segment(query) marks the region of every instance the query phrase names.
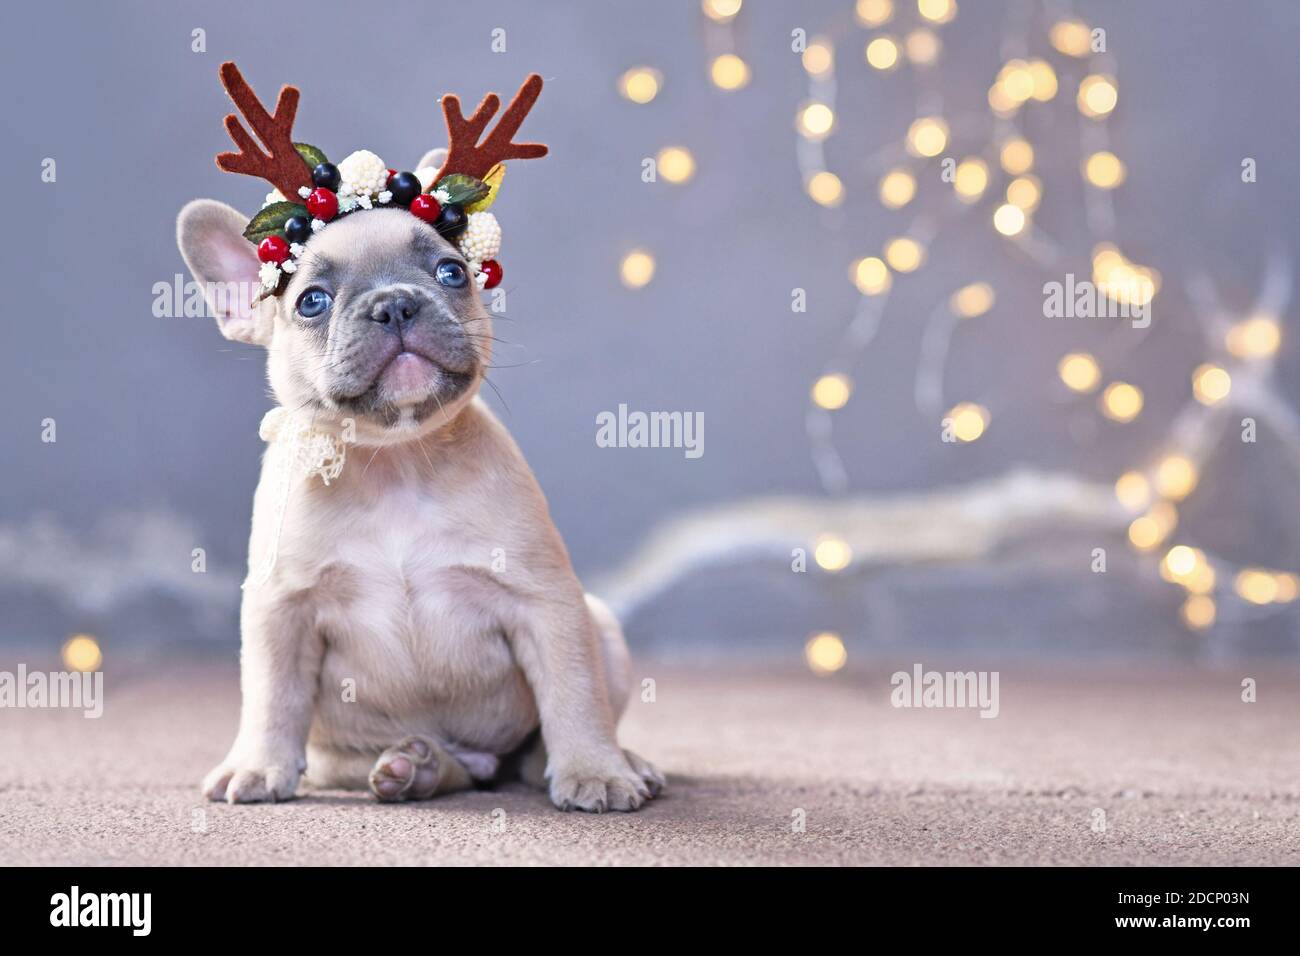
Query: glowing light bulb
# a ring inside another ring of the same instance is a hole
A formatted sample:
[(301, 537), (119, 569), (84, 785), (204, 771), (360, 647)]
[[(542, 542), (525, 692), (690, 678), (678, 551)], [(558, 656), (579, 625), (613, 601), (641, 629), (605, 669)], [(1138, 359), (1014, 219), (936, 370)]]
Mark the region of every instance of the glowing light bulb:
[(919, 28), (909, 33), (906, 37), (904, 43), (908, 59), (919, 66), (928, 66), (936, 60), (940, 52), (941, 46), (940, 40), (933, 31), (923, 28)]
[(1006, 195), (1007, 201), (1027, 213), (1031, 212), (1037, 208), (1041, 199), (1041, 185), (1038, 179), (1031, 175), (1019, 176), (1007, 185)]
[(1231, 325), (1227, 333), (1225, 343), (1227, 350), (1236, 357), (1246, 359), (1256, 359), (1271, 356), (1276, 352), (1280, 344), (1281, 332), (1277, 321), (1269, 316), (1255, 316)]
[(1092, 118), (1099, 118), (1108, 114), (1115, 108), (1118, 98), (1118, 93), (1114, 78), (1100, 74), (1090, 74), (1081, 81), (1077, 96), (1077, 104), (1080, 111), (1086, 116)]
[(858, 290), (864, 295), (875, 295), (883, 293), (890, 288), (892, 280), (888, 269), (884, 261), (876, 257), (867, 257), (856, 261), (851, 270), (851, 277)]
[(670, 183), (679, 184), (689, 181), (693, 177), (695, 170), (695, 163), (692, 155), (686, 147), (670, 146), (660, 150), (657, 156), (656, 163), (658, 174)]
[(620, 93), (627, 99), (638, 104), (650, 103), (658, 94), (662, 81), (662, 76), (659, 71), (649, 67), (640, 66), (630, 69), (621, 76), (619, 83)]
[(1008, 237), (1012, 237), (1023, 231), (1026, 223), (1025, 212), (1019, 207), (1008, 203), (1000, 206), (994, 213), (993, 222), (995, 229), (1001, 234)]
[(1193, 594), (1188, 597), (1181, 608), (1181, 616), (1185, 624), (1193, 630), (1205, 630), (1212, 626), (1216, 620), (1217, 612), (1214, 600), (1207, 595)]
[(1117, 480), (1115, 486), (1115, 493), (1118, 500), (1129, 512), (1135, 512), (1147, 507), (1151, 500), (1151, 488), (1145, 476), (1138, 471), (1130, 471), (1121, 475)]
[(923, 117), (914, 121), (909, 128), (907, 136), (908, 149), (915, 155), (926, 157), (932, 157), (941, 153), (947, 144), (948, 134), (948, 125), (940, 117)]
[(1227, 397), (1231, 389), (1231, 377), (1225, 369), (1212, 364), (1202, 364), (1193, 372), (1193, 392), (1198, 401), (1206, 405), (1213, 405)]
[(1192, 576), (1204, 555), (1197, 550), (1186, 545), (1176, 545), (1169, 550), (1162, 561), (1162, 576), (1171, 581), (1177, 582)]
[(645, 250), (638, 249), (630, 252), (623, 258), (620, 269), (621, 278), (624, 285), (630, 288), (634, 289), (643, 287), (651, 281), (655, 272), (655, 260), (652, 254)]
[(955, 170), (953, 186), (960, 200), (967, 203), (976, 201), (983, 193), (987, 187), (989, 177), (987, 164), (981, 159), (977, 157), (969, 157), (960, 162)]
[(1084, 176), (1090, 184), (1103, 189), (1114, 189), (1123, 183), (1126, 173), (1124, 165), (1115, 154), (1108, 151), (1100, 151), (1090, 155), (1086, 160), (1084, 166)]
[(1259, 568), (1246, 568), (1239, 572), (1234, 581), (1234, 588), (1240, 597), (1250, 603), (1260, 605), (1272, 603), (1278, 596), (1278, 584), (1276, 577), (1267, 571)]
[(824, 409), (834, 411), (842, 408), (847, 404), (852, 392), (852, 383), (848, 376), (842, 373), (830, 373), (820, 377), (814, 384), (811, 391), (812, 398), (815, 404)]
[(879, 187), (879, 194), (882, 204), (891, 209), (901, 208), (912, 200), (916, 191), (916, 179), (907, 169), (897, 168), (890, 171), (881, 179)]
[(747, 63), (736, 54), (726, 53), (715, 58), (711, 65), (710, 73), (712, 81), (719, 88), (728, 91), (738, 90), (748, 84), (750, 77), (750, 71)]
[(865, 57), (869, 65), (878, 70), (885, 71), (891, 70), (897, 65), (899, 58), (899, 47), (892, 38), (883, 36), (870, 40), (865, 49)]
[(708, 18), (717, 22), (725, 22), (733, 18), (740, 12), (744, 0), (702, 0), (702, 8), (704, 13)]
[(980, 282), (970, 284), (960, 289), (950, 297), (950, 309), (958, 316), (964, 318), (973, 318), (984, 314), (991, 308), (995, 300), (994, 289), (987, 283)]
[(952, 0), (917, 0), (918, 11), (922, 17), (935, 23), (944, 24), (949, 22), (957, 15), (957, 4)]
[(839, 206), (843, 200), (843, 188), (840, 179), (833, 173), (822, 170), (809, 177), (806, 187), (810, 197), (819, 204), (831, 208)]
[(909, 273), (916, 270), (923, 264), (925, 256), (924, 248), (916, 241), (907, 237), (899, 237), (889, 241), (885, 246), (884, 257), (890, 268), (901, 273)]
[(1073, 391), (1081, 393), (1091, 392), (1099, 385), (1101, 372), (1097, 361), (1090, 353), (1068, 353), (1058, 362), (1058, 373), (1062, 382)]
[(1027, 62), (1020, 59), (1014, 59), (1007, 62), (1000, 70), (996, 81), (1004, 96), (1010, 101), (1018, 104), (1026, 101), (1033, 95), (1034, 87), (1034, 79)]
[(1161, 460), (1156, 469), (1155, 480), (1157, 490), (1162, 496), (1175, 501), (1183, 499), (1194, 489), (1198, 479), (1195, 466), (1187, 457), (1180, 455), (1169, 455)]
[(1052, 25), (1049, 36), (1050, 41), (1054, 48), (1066, 55), (1078, 58), (1087, 56), (1091, 50), (1091, 34), (1087, 25), (1080, 20), (1065, 20)]
[(1114, 382), (1103, 391), (1101, 398), (1101, 409), (1104, 415), (1116, 422), (1127, 423), (1136, 418), (1141, 411), (1144, 403), (1143, 393), (1137, 386), (1123, 382)]
[(819, 538), (814, 548), (814, 558), (819, 567), (830, 572), (838, 572), (849, 566), (852, 560), (852, 550), (848, 543), (843, 539), (837, 536), (828, 534)]
[(811, 76), (821, 76), (831, 71), (834, 65), (834, 55), (833, 48), (828, 40), (819, 38), (809, 44), (802, 55), (801, 61), (804, 68)]
[(863, 26), (874, 27), (882, 25), (890, 20), (893, 14), (893, 5), (892, 0), (857, 0), (855, 10), (857, 18)]
[(819, 676), (828, 676), (843, 668), (847, 660), (847, 652), (842, 640), (838, 634), (829, 631), (816, 634), (809, 638), (805, 646), (805, 660), (810, 669)]
[(835, 115), (831, 107), (824, 103), (815, 101), (807, 104), (798, 113), (797, 128), (801, 135), (813, 141), (821, 141), (828, 137), (835, 127)]
[(1050, 101), (1056, 94), (1058, 90), (1058, 83), (1055, 72), (1047, 61), (1040, 59), (1034, 59), (1028, 63), (1027, 68), (1032, 80), (1032, 99), (1042, 102)]
[(1021, 105), (1008, 97), (1000, 84), (995, 82), (988, 90), (987, 99), (991, 109), (998, 117), (1007, 118), (1015, 114)]
[(95, 638), (87, 634), (78, 634), (69, 638), (64, 644), (61, 651), (61, 657), (66, 668), (79, 672), (92, 672), (98, 670), (102, 662), (102, 652)]
[(1032, 169), (1034, 161), (1034, 152), (1032, 147), (1025, 139), (1015, 138), (1006, 141), (1002, 146), (1000, 152), (1000, 163), (1005, 172), (1013, 176), (1025, 173)]
[(972, 442), (980, 438), (987, 428), (990, 416), (986, 408), (974, 403), (964, 402), (956, 405), (949, 410), (946, 417), (954, 436), (962, 443)]
[(1158, 502), (1150, 511), (1132, 521), (1127, 532), (1131, 544), (1140, 551), (1149, 551), (1159, 546), (1173, 531), (1177, 524), (1177, 513), (1173, 506), (1165, 502)]

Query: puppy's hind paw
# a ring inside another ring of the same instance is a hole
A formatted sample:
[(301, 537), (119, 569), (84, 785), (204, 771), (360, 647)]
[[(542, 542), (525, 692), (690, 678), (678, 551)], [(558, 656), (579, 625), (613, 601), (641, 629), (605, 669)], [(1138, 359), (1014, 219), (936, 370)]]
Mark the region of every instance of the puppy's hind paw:
[(440, 781), (441, 769), (437, 748), (427, 739), (417, 736), (409, 736), (383, 752), (369, 775), (370, 789), (380, 801), (389, 802), (426, 798), (434, 794)]

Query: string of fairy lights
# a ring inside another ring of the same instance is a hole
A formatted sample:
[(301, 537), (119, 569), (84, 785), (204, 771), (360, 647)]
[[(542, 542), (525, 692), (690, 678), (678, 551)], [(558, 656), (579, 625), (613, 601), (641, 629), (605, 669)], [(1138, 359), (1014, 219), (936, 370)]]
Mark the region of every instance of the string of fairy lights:
[[(809, 92), (796, 113), (796, 154), (808, 197), (825, 208), (843, 204), (848, 187), (826, 162), (823, 143), (836, 132), (836, 50), (857, 47), (872, 71), (883, 75), (907, 68), (915, 72), (917, 111), (902, 140), (867, 158), (879, 204), (890, 212), (908, 211), (926, 182), (951, 193), (938, 212), (919, 212), (876, 253), (854, 260), (848, 272), (861, 297), (829, 364), (811, 386), (807, 431), (814, 464), (827, 492), (841, 494), (849, 482), (834, 440), (834, 415), (854, 397), (852, 370), (879, 330), (893, 284), (925, 266), (928, 245), (942, 223), (964, 215), (986, 215), (991, 233), (1054, 276), (1070, 271), (1070, 254), (1033, 220), (1045, 187), (1035, 172), (1035, 151), (1021, 121), (1028, 110), (1047, 109), (1071, 90), (1080, 128), (1086, 223), (1092, 238), (1091, 277), (1099, 294), (1130, 310), (1149, 306), (1161, 289), (1161, 273), (1126, 256), (1117, 240), (1113, 193), (1126, 181), (1126, 165), (1111, 147), (1108, 123), (1120, 100), (1116, 64), (1085, 21), (1064, 12), (1050, 18), (1042, 55), (1032, 55), (1028, 27), (1033, 6), (1019, 6), (1003, 40), (1004, 61), (987, 92), (988, 112), (982, 116), (944, 116), (935, 68), (942, 51), (942, 28), (958, 16), (955, 0), (919, 0), (905, 7), (890, 0), (856, 0), (854, 32), (812, 39), (802, 56)], [(1253, 608), (1290, 603), (1300, 595), (1300, 577), (1286, 571), (1234, 564), (1190, 544), (1175, 541), (1179, 505), (1193, 493), (1213, 444), (1203, 436), (1224, 428), (1234, 381), (1257, 392), (1267, 383), (1280, 342), (1281, 296), (1275, 294), (1248, 315), (1219, 322), (1208, 346), (1216, 356), (1193, 371), (1188, 406), (1175, 420), (1168, 447), (1147, 464), (1117, 476), (1114, 494), (1132, 516), (1127, 539), (1139, 553), (1159, 555), (1159, 575), (1184, 589), (1181, 618), (1193, 631), (1211, 628), (1226, 594)], [(916, 405), (929, 419), (946, 422), (957, 442), (977, 442), (995, 417), (988, 405), (969, 399), (946, 405), (943, 400), (944, 372), (954, 333), (994, 308), (998, 297), (990, 282), (975, 281), (953, 291), (926, 319), (916, 377)], [(1062, 355), (1055, 371), (1059, 386), (1077, 396), (1096, 396), (1098, 414), (1120, 425), (1136, 421), (1144, 409), (1144, 393), (1138, 383), (1106, 378), (1099, 354), (1079, 351)], [(813, 555), (824, 570), (841, 571), (852, 563), (851, 550), (841, 538), (829, 532), (817, 544)], [(956, 142), (973, 143), (945, 184), (933, 167)], [(809, 663), (818, 671), (816, 656), (843, 657), (834, 634), (822, 634), (808, 643)], [(1148, 328), (1116, 330), (1111, 336), (1146, 335)]]
[[(1077, 121), (1091, 282), (1110, 305), (1129, 310), (1148, 308), (1162, 289), (1161, 272), (1122, 251), (1113, 198), (1127, 178), (1127, 167), (1112, 145), (1109, 122), (1120, 101), (1118, 64), (1090, 25), (1053, 0), (1009, 5), (998, 69), (988, 89), (986, 111), (946, 113), (939, 73), (945, 30), (958, 16), (957, 0), (855, 0), (848, 25), (808, 39), (800, 57), (808, 91), (795, 116), (797, 162), (808, 198), (828, 210), (842, 206), (852, 187), (829, 167), (824, 146), (837, 130), (837, 60), (844, 55), (860, 57), (883, 84), (894, 74), (910, 70), (916, 91), (914, 116), (901, 139), (887, 144), (860, 164), (885, 212), (909, 218), (878, 250), (850, 262), (848, 274), (860, 297), (828, 364), (811, 385), (806, 427), (812, 460), (824, 489), (834, 496), (848, 492), (849, 478), (835, 442), (835, 415), (854, 399), (853, 372), (881, 328), (894, 285), (925, 268), (929, 248), (941, 229), (964, 217), (985, 217), (992, 236), (1052, 277), (1070, 272), (1078, 258), (1034, 220), (1045, 190), (1024, 118), (1033, 111), (1069, 107)], [(1183, 589), (1182, 622), (1197, 632), (1215, 625), (1223, 598), (1235, 598), (1237, 607), (1263, 609), (1290, 603), (1300, 597), (1300, 577), (1287, 571), (1233, 563), (1177, 538), (1180, 505), (1198, 488), (1202, 468), (1238, 397), (1277, 396), (1270, 387), (1286, 293), (1263, 294), (1248, 315), (1230, 316), (1206, 304), (1207, 351), (1212, 357), (1192, 372), (1187, 405), (1175, 419), (1165, 448), (1145, 464), (1116, 476), (1114, 494), (1131, 515), (1127, 540), (1138, 553), (1153, 556), (1161, 577)], [(996, 397), (945, 402), (945, 373), (955, 337), (997, 306), (994, 284), (977, 278), (945, 295), (925, 319), (915, 377), (915, 404), (926, 419), (944, 423), (959, 444), (979, 441), (1001, 411)], [(1120, 426), (1140, 420), (1146, 401), (1141, 384), (1105, 374), (1109, 356), (1129, 350), (1151, 329), (1119, 326), (1095, 350), (1063, 353), (1052, 376), (1057, 392), (1095, 402), (1096, 414)], [(709, 81), (721, 91), (741, 91), (751, 80), (751, 69), (738, 48), (735, 26), (744, 0), (702, 0)], [(842, 668), (847, 655), (838, 634), (824, 632), (810, 637), (805, 654), (812, 670), (826, 674)], [(651, 102), (664, 79), (654, 67), (637, 66), (622, 74), (618, 88), (633, 103)], [(852, 548), (830, 530), (813, 543), (814, 560), (824, 571), (838, 573), (853, 565)], [(696, 170), (687, 147), (666, 145), (656, 157), (659, 175), (671, 183), (687, 182)], [(654, 256), (643, 248), (625, 254), (620, 270), (624, 285), (636, 289), (654, 277)], [(1300, 425), (1274, 400), (1274, 426), (1287, 431), (1300, 468)], [(919, 202), (923, 191), (945, 190), (938, 205)], [(956, 163), (942, 179), (935, 166), (949, 157)]]

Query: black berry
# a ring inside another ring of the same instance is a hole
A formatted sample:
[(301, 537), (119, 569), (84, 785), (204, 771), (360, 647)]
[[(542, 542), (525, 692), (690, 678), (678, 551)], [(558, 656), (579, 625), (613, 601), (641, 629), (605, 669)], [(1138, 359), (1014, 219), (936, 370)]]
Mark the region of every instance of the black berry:
[(421, 184), (417, 176), (410, 172), (400, 172), (388, 178), (386, 187), (392, 194), (392, 203), (406, 208), (422, 190)]
[(341, 175), (337, 166), (329, 163), (321, 163), (312, 170), (312, 179), (315, 186), (337, 192), (341, 183)]
[(450, 239), (454, 239), (461, 235), (467, 227), (467, 217), (462, 208), (456, 204), (447, 204), (442, 206), (441, 211), (434, 225), (441, 236)]
[(283, 227), (285, 235), (290, 243), (305, 243), (311, 235), (311, 226), (310, 219), (304, 216), (293, 216), (286, 220)]

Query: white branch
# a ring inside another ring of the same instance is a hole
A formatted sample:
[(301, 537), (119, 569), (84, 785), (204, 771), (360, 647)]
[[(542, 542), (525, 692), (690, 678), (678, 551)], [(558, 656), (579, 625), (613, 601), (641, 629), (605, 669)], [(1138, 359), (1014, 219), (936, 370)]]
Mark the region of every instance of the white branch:
[(631, 613), (694, 572), (765, 557), (788, 567), (796, 547), (811, 550), (819, 536), (832, 532), (849, 543), (855, 566), (967, 562), (988, 555), (1010, 539), (1047, 527), (1057, 530), (1073, 527), (1113, 531), (1124, 528), (1130, 518), (1117, 501), (1110, 485), (1086, 481), (1071, 475), (1021, 470), (988, 481), (961, 487), (884, 498), (864, 496), (835, 499), (771, 497), (728, 503), (672, 519), (657, 529), (630, 559), (594, 588), (620, 613)]

